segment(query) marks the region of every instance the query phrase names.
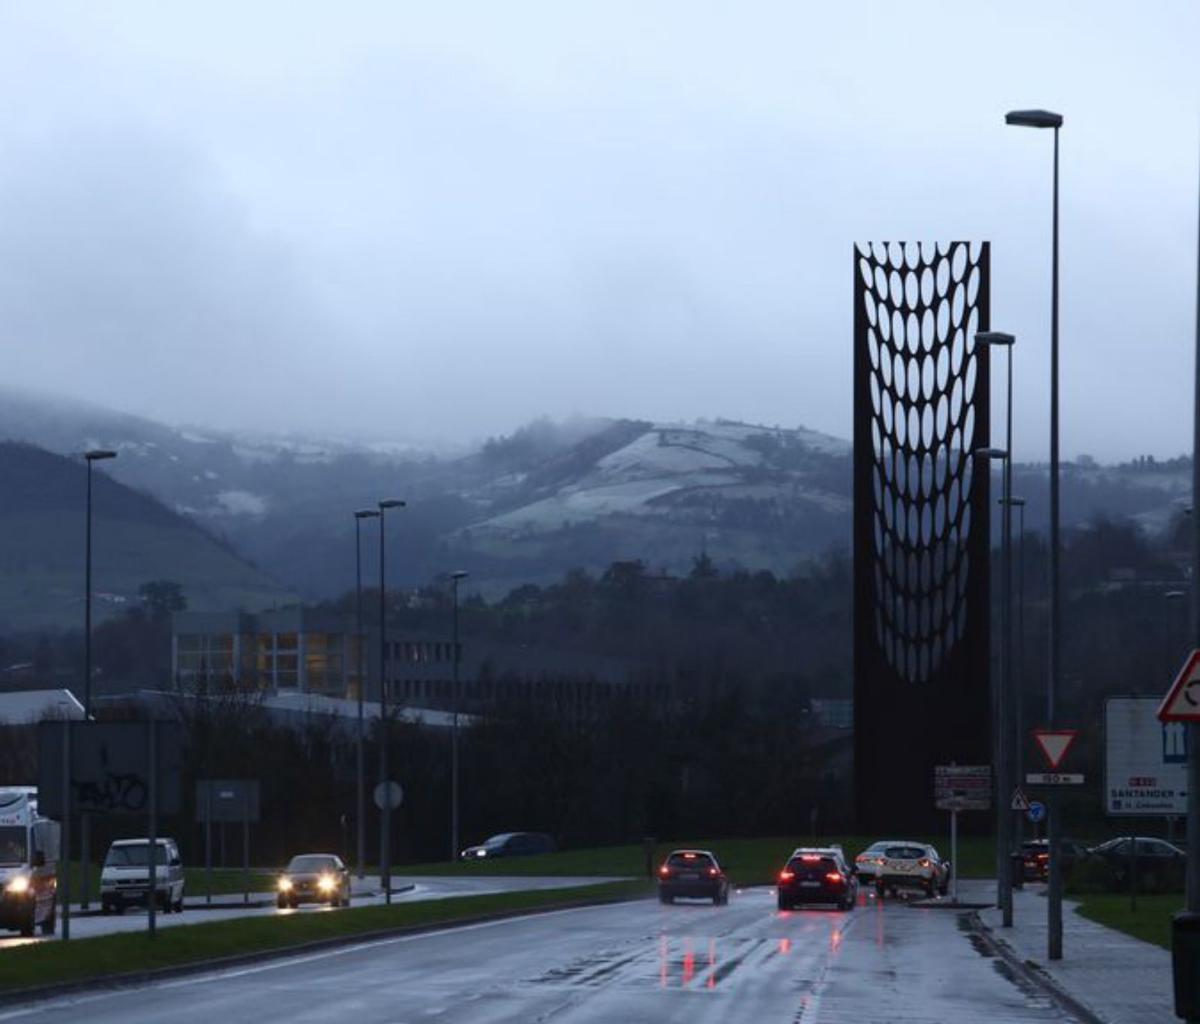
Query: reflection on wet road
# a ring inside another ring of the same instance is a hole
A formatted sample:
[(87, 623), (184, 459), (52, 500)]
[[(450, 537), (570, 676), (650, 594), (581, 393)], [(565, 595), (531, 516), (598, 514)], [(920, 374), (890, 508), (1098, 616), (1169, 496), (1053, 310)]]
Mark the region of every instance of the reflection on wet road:
[(681, 903), (664, 907), (654, 900), (546, 914), (403, 937), (139, 988), (0, 1013), (0, 1021), (24, 1019), (60, 1024), (85, 1018), (94, 1024), (120, 1024), (168, 1020), (175, 1024), (207, 1024), (215, 1019), (298, 1024), (347, 1018), (359, 1024), (441, 1021), (468, 1024), (605, 1021), (707, 1024), (889, 1021), (910, 1024), (968, 1020), (975, 1024), (1072, 1020), (1038, 990), (1002, 971), (977, 948), (958, 913), (864, 900), (850, 913), (820, 910), (776, 911), (773, 890), (736, 892), (727, 907)]

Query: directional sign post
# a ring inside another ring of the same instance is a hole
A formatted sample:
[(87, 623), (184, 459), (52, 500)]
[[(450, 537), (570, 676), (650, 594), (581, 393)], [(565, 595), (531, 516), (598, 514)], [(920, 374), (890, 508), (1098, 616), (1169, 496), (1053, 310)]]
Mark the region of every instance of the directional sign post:
[[(1186, 910), (1173, 916), (1172, 933), (1172, 949), (1176, 1015), (1193, 1021), (1200, 1015), (1200, 1001), (1194, 981), (1200, 961), (1200, 650), (1193, 650), (1160, 706), (1157, 715), (1163, 724), (1184, 723), (1186, 728), (1187, 774), (1187, 883)], [(1198, 304), (1197, 355), (1200, 359), (1200, 304)], [(1200, 407), (1196, 414), (1197, 442), (1200, 446)], [(1197, 397), (1200, 398), (1200, 361), (1197, 365)], [(1195, 479), (1200, 482), (1200, 463), (1194, 469)], [(1167, 754), (1168, 740), (1164, 734), (1164, 758)], [(1200, 459), (1199, 447), (1194, 454), (1194, 460)], [(1177, 758), (1179, 750), (1172, 745), (1172, 752)], [(1200, 549), (1195, 556), (1200, 567)], [(1200, 525), (1196, 536), (1200, 539)]]
[(990, 765), (968, 766), (951, 764), (934, 766), (935, 807), (949, 811), (951, 818), (951, 868), (950, 889), (952, 902), (957, 903), (957, 815), (962, 810), (989, 810), (991, 806), (992, 781)]

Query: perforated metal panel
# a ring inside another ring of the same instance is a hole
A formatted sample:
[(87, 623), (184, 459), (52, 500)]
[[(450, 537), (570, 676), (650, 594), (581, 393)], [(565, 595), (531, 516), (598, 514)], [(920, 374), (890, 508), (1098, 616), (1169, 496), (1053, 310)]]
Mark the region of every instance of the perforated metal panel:
[(989, 327), (989, 246), (957, 242), (946, 244), (887, 243), (855, 248), (855, 704), (856, 786), (860, 824), (903, 824), (932, 816), (932, 768), (937, 763), (986, 761), (989, 747), (988, 643), (989, 472), (986, 463), (976, 466), (972, 450), (988, 445), (988, 350), (975, 344), (975, 334)]

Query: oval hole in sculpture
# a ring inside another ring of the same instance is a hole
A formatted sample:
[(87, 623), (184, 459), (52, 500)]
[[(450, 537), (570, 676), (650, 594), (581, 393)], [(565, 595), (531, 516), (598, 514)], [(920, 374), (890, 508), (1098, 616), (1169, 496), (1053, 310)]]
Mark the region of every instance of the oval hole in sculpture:
[(915, 312), (910, 312), (906, 321), (906, 339), (909, 352), (915, 354), (920, 350), (921, 342), (921, 333), (920, 322)]
[(965, 245), (961, 244), (955, 245), (951, 256), (952, 270), (952, 274), (954, 281), (961, 282), (967, 266), (967, 249)]
[(955, 327), (959, 327), (962, 323), (964, 312), (964, 300), (963, 287), (960, 285), (955, 287), (952, 299), (952, 322)]

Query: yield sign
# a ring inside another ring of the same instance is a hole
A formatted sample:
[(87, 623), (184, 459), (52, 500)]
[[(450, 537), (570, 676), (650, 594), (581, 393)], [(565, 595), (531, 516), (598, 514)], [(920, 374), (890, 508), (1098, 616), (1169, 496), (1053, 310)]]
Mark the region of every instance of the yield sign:
[(1062, 730), (1034, 729), (1033, 734), (1051, 771), (1056, 772), (1078, 735), (1078, 730)]
[(1157, 716), (1161, 722), (1175, 722), (1200, 721), (1200, 650), (1194, 650), (1189, 657), (1158, 710)]

